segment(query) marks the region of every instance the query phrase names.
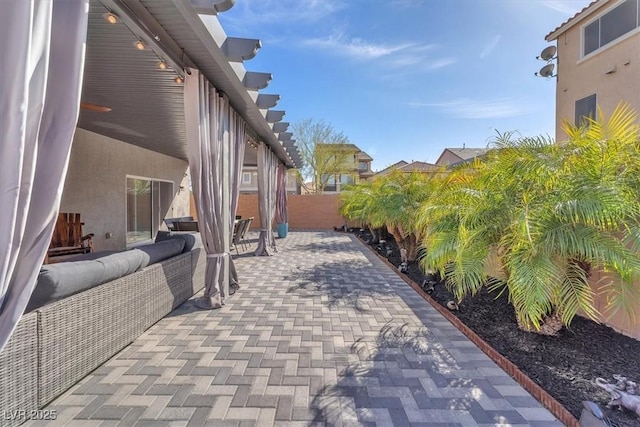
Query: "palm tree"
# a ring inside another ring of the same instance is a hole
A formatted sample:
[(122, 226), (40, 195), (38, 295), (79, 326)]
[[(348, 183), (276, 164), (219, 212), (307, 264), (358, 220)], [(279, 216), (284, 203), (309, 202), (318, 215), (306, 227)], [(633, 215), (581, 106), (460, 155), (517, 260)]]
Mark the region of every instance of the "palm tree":
[(349, 187), (341, 195), (341, 213), (351, 220), (360, 221), (370, 227), (375, 238), (377, 230), (385, 228), (394, 238), (399, 247), (406, 250), (407, 261), (416, 261), (420, 237), (416, 225), (416, 216), (420, 206), (430, 194), (435, 182), (434, 177), (437, 173), (426, 174), (418, 172), (406, 173), (397, 171), (370, 181), (364, 181), (354, 186)]
[(376, 229), (372, 227), (372, 216), (373, 202), (375, 201), (377, 189), (373, 181), (362, 181), (357, 184), (346, 186), (339, 195), (340, 205), (340, 213), (346, 218), (359, 224), (364, 227), (368, 227), (372, 235), (373, 239), (372, 243), (378, 243), (379, 239), (379, 234)]
[(488, 286), (490, 290), (506, 292), (515, 309), (519, 326), (523, 329), (553, 335), (564, 325), (568, 325), (578, 312), (597, 320), (598, 313), (593, 303), (593, 291), (588, 282), (590, 269), (596, 266), (616, 275), (607, 288), (612, 308), (625, 308), (629, 314), (633, 308), (630, 297), (640, 292), (632, 283), (640, 273), (640, 233), (638, 229), (638, 129), (635, 124), (635, 113), (623, 106), (616, 109), (608, 121), (599, 112), (599, 119), (583, 129), (566, 125), (569, 140), (560, 146), (547, 137), (515, 138), (513, 133), (498, 135), (487, 158), (453, 171), (446, 184), (423, 205), (418, 223), (423, 229), (427, 255), (422, 261), (423, 268), (437, 268), (446, 278), (447, 284), (459, 300)]
[(434, 175), (417, 172), (408, 173), (396, 171), (377, 179), (376, 192), (372, 205), (371, 223), (375, 227), (385, 226), (400, 248), (406, 250), (407, 261), (416, 261), (419, 245), (419, 230), (416, 226), (416, 217), (419, 207), (431, 193), (434, 183), (433, 179)]

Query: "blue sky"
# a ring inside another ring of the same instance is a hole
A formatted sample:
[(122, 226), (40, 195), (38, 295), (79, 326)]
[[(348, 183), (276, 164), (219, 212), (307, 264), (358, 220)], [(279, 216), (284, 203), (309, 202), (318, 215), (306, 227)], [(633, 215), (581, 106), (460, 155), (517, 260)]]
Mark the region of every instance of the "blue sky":
[(374, 158), (373, 169), (378, 170), (400, 160), (435, 162), (445, 147), (485, 147), (496, 131), (517, 131), (522, 135), (555, 135), (555, 80), (533, 76), (545, 64), (535, 58), (549, 44), (543, 39), (548, 33), (588, 4), (587, 0), (238, 0), (232, 9), (219, 15), (228, 36), (261, 38), (263, 46), (255, 58), (244, 63), (247, 70), (273, 73), (273, 81), (261, 93), (276, 93), (282, 96), (276, 109), (286, 110), (284, 121), (294, 123), (306, 117), (326, 121)]

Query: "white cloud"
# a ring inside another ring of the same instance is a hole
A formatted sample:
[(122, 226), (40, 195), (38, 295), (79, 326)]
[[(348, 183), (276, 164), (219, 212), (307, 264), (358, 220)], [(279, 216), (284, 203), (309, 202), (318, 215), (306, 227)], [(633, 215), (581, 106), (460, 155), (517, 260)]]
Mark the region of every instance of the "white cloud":
[(415, 47), (413, 43), (402, 43), (393, 45), (385, 44), (376, 44), (370, 43), (358, 38), (347, 39), (342, 33), (335, 33), (327, 37), (308, 39), (301, 41), (301, 45), (319, 48), (329, 51), (335, 54), (344, 55), (353, 58), (369, 59), (382, 57), (391, 55), (401, 51), (405, 51)]
[(543, 0), (542, 5), (548, 8), (562, 13), (568, 16), (571, 16), (578, 12), (585, 4), (585, 2), (580, 0)]
[(347, 3), (341, 0), (299, 0), (293, 1), (271, 0), (237, 2), (234, 9), (239, 8), (239, 15), (235, 9), (235, 14), (221, 14), (221, 19), (226, 27), (238, 29), (254, 28), (258, 26), (272, 24), (281, 26), (296, 23), (308, 24), (320, 21), (338, 12), (347, 7)]
[(484, 47), (480, 54), (480, 58), (483, 59), (490, 55), (497, 46), (502, 36), (498, 35), (497, 35)]
[(528, 113), (528, 109), (524, 107), (522, 103), (514, 99), (506, 98), (491, 100), (484, 100), (480, 101), (468, 99), (460, 99), (446, 102), (436, 103), (414, 102), (408, 104), (413, 107), (426, 107), (431, 108), (451, 117), (458, 118), (477, 119), (500, 118), (511, 117), (523, 115)]
[(359, 38), (348, 38), (345, 33), (335, 32), (331, 35), (323, 38), (313, 38), (300, 41), (300, 46), (317, 48), (333, 55), (345, 56), (353, 60), (366, 61), (375, 61), (388, 69), (414, 71), (426, 71), (439, 69), (457, 62), (453, 57), (438, 58), (433, 56), (431, 51), (435, 50), (436, 46), (431, 44), (427, 45), (407, 42), (392, 44), (382, 43), (378, 44), (369, 42)]
[(396, 8), (405, 9), (420, 6), (423, 2), (423, 0), (391, 0), (391, 5)]
[(457, 62), (457, 59), (453, 58), (439, 58), (441, 59), (436, 59), (426, 64), (426, 68), (429, 70), (434, 70), (442, 68), (455, 63)]

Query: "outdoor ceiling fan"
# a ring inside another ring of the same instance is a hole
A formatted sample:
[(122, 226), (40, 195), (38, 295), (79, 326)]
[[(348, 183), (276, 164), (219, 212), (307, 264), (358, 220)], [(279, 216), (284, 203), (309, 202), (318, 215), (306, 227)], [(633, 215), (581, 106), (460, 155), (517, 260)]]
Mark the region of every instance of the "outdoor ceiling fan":
[(112, 109), (109, 107), (104, 106), (85, 102), (81, 102), (80, 105), (81, 108), (87, 110), (97, 112), (110, 112)]

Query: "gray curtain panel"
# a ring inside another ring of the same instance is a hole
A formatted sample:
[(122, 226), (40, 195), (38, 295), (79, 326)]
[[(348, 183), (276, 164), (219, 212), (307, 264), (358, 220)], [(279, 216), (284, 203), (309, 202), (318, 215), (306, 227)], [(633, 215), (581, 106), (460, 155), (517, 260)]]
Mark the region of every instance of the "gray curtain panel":
[(277, 182), (276, 205), (276, 223), (288, 223), (288, 210), (287, 187), (287, 173), (285, 165), (281, 163), (278, 163), (277, 172)]
[(263, 256), (272, 256), (277, 250), (272, 225), (275, 213), (276, 183), (276, 179), (278, 159), (265, 142), (261, 142), (258, 151), (258, 190), (260, 225), (260, 233), (256, 250), (254, 255)]
[(39, 269), (44, 259), (54, 228), (67, 169), (72, 141), (79, 112), (86, 37), (88, 0), (65, 0), (37, 1), (21, 0), (3, 2), (0, 17), (0, 130), (0, 265), (0, 352), (7, 343), (31, 296)]
[[(231, 196), (230, 201), (231, 205), (230, 209), (231, 215), (229, 216), (230, 224), (230, 241), (233, 237), (233, 229), (238, 203), (245, 149), (246, 145), (245, 140), (246, 139), (245, 132), (246, 125), (243, 119), (235, 111), (230, 110), (230, 124), (229, 128), (230, 132), (230, 162), (229, 160), (231, 178), (230, 187)], [(230, 258), (230, 293), (235, 292), (239, 285), (237, 274), (232, 258)]]
[(223, 160), (224, 155), (223, 151), (226, 123), (228, 116), (228, 103), (223, 99), (197, 69), (188, 69), (185, 81), (185, 118), (187, 131), (188, 157), (193, 191), (197, 212), (199, 229), (207, 256), (204, 297), (209, 299), (213, 308), (220, 307), (224, 302), (224, 290), (225, 268), (228, 273), (229, 247), (225, 248), (224, 234), (228, 232), (223, 213), (225, 209), (229, 212), (229, 206), (224, 206), (223, 186), (228, 186), (228, 179), (225, 179)]

